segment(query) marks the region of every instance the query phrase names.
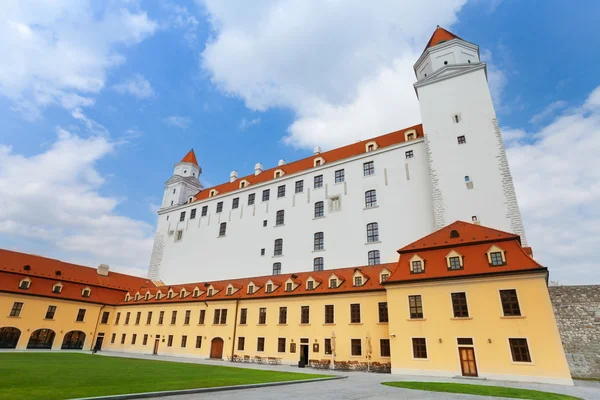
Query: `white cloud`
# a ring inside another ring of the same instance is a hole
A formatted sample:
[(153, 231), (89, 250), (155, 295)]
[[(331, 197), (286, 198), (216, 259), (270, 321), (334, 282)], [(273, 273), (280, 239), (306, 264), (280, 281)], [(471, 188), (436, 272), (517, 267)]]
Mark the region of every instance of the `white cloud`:
[(533, 124), (537, 124), (543, 122), (556, 113), (562, 109), (567, 106), (567, 102), (560, 100), (561, 101), (556, 101), (548, 105), (541, 111), (533, 116), (529, 121), (529, 122)]
[(191, 118), (182, 116), (173, 115), (163, 119), (163, 122), (167, 124), (168, 125), (178, 127), (184, 129), (188, 128), (191, 123)]
[(0, 52), (2, 59), (0, 66), (0, 94), (8, 98), (13, 104), (13, 109), (22, 112), (26, 118), (34, 119), (40, 117), (42, 108), (54, 104), (70, 109), (94, 104), (92, 96), (100, 91), (105, 85), (107, 70), (124, 62), (124, 56), (117, 51), (117, 47), (136, 44), (155, 32), (157, 24), (148, 18), (147, 14), (139, 10), (135, 2), (126, 3), (108, 2), (105, 9), (100, 9), (90, 1), (83, 0), (74, 2), (65, 0), (52, 1), (20, 0), (0, 1)]
[(244, 131), (250, 127), (254, 125), (256, 125), (260, 123), (261, 119), (259, 118), (254, 118), (249, 120), (245, 118), (243, 118), (240, 122), (238, 126), (238, 128), (242, 131)]
[(170, 4), (165, 4), (163, 7), (168, 14), (163, 26), (165, 29), (174, 28), (182, 30), (184, 39), (190, 47), (194, 47), (197, 41), (197, 33), (200, 22), (193, 14), (189, 12), (187, 8), (178, 5)]
[(122, 94), (126, 93), (134, 96), (141, 99), (150, 97), (155, 95), (154, 91), (149, 81), (139, 74), (136, 74), (133, 78), (119, 83), (111, 87), (116, 91)]
[(263, 110), (273, 107), (289, 107), (296, 113), (296, 120), (289, 128), (286, 143), (309, 148), (316, 144), (328, 148), (405, 127), (419, 122), (418, 104), (412, 84), (415, 80), (412, 68), (437, 24), (450, 28), (457, 19), (456, 15), (465, 1), (458, 0), (421, 3), (412, 1), (379, 1), (376, 7), (363, 1), (329, 2), (286, 0), (267, 2), (239, 2), (235, 4), (206, 0), (204, 4), (214, 32), (202, 55), (201, 67), (209, 73), (213, 82), (224, 92), (241, 98), (251, 110)]
[[(0, 144), (0, 238), (21, 239), (22, 248), (17, 251), (31, 251), (93, 266), (104, 262), (121, 271), (145, 275), (152, 247), (154, 228), (147, 223), (119, 215), (115, 209), (122, 199), (101, 195), (99, 190), (105, 182), (95, 166), (103, 158), (115, 151), (115, 144), (102, 136), (80, 137), (58, 127), (56, 141), (44, 152), (28, 157), (14, 153), (10, 147)], [(39, 251), (35, 248), (34, 240), (47, 245), (49, 250)]]
[(507, 151), (529, 242), (534, 250), (534, 256), (551, 270), (551, 279), (566, 283), (587, 283), (600, 281), (600, 273), (595, 262), (600, 256), (597, 240), (600, 235), (600, 174), (597, 151), (600, 147), (600, 85), (592, 92), (583, 105), (565, 109), (548, 124), (533, 132), (526, 133), (522, 130), (512, 130), (513, 141), (509, 142)]

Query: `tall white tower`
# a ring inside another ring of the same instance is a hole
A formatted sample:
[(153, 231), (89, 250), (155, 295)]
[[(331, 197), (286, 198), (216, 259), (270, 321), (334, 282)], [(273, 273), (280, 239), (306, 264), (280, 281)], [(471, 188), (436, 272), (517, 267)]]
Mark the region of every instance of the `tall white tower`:
[(174, 174), (166, 183), (161, 209), (169, 207), (183, 204), (189, 201), (191, 197), (198, 193), (203, 187), (198, 179), (202, 171), (199, 166), (193, 149), (191, 149), (181, 161), (174, 166)]
[(488, 85), (486, 64), (480, 61), (479, 47), (462, 39), (438, 26), (421, 56), (414, 66), (417, 81), (414, 85), (419, 100), (428, 161), (436, 229), (458, 220), (471, 221), (520, 235), (524, 246), (526, 241), (520, 213), (500, 131)]

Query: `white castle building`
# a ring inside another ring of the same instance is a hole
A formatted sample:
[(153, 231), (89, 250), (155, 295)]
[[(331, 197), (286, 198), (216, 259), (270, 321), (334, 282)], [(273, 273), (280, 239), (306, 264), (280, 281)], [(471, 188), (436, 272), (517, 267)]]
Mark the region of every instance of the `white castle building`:
[(242, 177), (232, 170), (229, 182), (204, 189), (199, 180), (202, 171), (192, 150), (175, 166), (174, 175), (166, 183), (149, 270), (149, 277), (170, 284), (194, 281), (202, 281), (393, 262), (398, 259), (397, 249), (456, 220), (470, 221), (517, 234), (525, 239), (519, 208), (487, 80), (486, 64), (480, 60), (479, 48), (438, 26), (414, 68), (417, 80), (414, 85), (420, 106), (422, 124), (325, 152), (316, 147), (311, 157), (288, 163), (282, 159), (275, 168), (266, 169), (258, 162), (252, 174)]

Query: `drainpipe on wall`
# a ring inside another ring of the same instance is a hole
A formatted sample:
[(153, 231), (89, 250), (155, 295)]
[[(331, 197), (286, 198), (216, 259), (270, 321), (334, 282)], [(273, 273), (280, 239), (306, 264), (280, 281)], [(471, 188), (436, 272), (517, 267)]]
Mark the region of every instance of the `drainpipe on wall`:
[(96, 336), (98, 329), (98, 327), (102, 313), (102, 311), (105, 307), (107, 305), (102, 305), (99, 311), (98, 315), (97, 320), (92, 338), (92, 343), (90, 349), (92, 352), (95, 345), (95, 343), (94, 339), (97, 339)]
[(231, 356), (231, 360), (233, 360), (233, 358), (235, 350), (236, 332), (237, 326), (238, 317), (239, 297), (236, 300), (236, 304), (235, 317), (234, 321), (233, 330)]

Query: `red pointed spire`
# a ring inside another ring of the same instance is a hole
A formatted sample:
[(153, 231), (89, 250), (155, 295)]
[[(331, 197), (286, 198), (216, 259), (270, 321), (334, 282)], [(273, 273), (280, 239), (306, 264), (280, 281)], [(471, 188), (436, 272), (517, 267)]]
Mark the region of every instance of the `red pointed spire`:
[(463, 40), (457, 36), (443, 28), (437, 25), (437, 27), (427, 44), (424, 51), (428, 48), (432, 47), (444, 41), (448, 41), (457, 38)]
[(198, 163), (193, 149), (191, 149), (185, 156), (181, 161), (182, 162), (194, 163), (193, 164), (198, 166)]

